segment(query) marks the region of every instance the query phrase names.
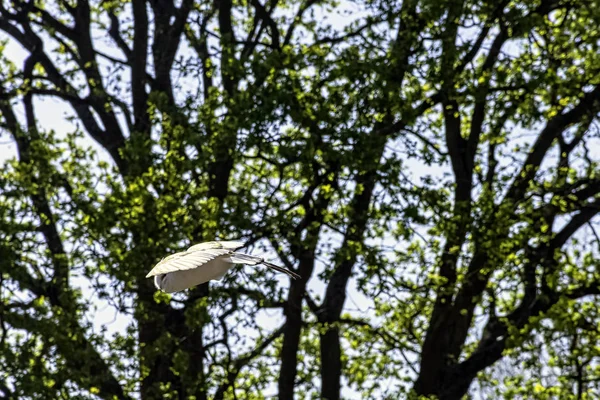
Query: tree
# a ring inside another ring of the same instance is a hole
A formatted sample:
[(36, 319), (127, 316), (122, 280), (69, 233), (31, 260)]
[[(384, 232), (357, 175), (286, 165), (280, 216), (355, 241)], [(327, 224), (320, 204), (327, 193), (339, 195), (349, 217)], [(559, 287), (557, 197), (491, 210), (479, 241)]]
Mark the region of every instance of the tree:
[[(5, 398), (104, 398), (257, 399), (276, 389), (280, 399), (317, 397), (336, 400), (346, 385), (368, 398), (431, 396), (449, 400), (484, 390), (508, 397), (524, 392), (528, 398), (589, 398), (600, 393), (598, 310), (594, 303), (600, 293), (599, 240), (595, 230), (600, 199), (597, 119), (600, 108), (598, 1), (544, 0), (522, 2), (406, 1), (301, 2), (132, 0), (125, 1), (5, 1), (0, 8), (0, 28), (8, 45), (18, 44), (28, 53), (21, 64), (3, 52), (0, 91), (0, 124), (17, 146), (18, 156), (5, 167), (0, 180), (0, 269), (2, 273), (1, 391)], [(220, 282), (172, 296), (158, 293), (144, 275), (161, 257), (196, 242), (216, 239), (243, 239), (251, 249), (264, 249), (303, 277), (296, 281), (278, 280), (262, 269), (237, 271)], [(53, 132), (40, 125), (44, 98), (58, 99), (70, 111), (71, 131)], [(131, 321), (125, 332), (113, 334), (93, 328), (94, 308), (103, 300)], [(358, 316), (347, 308), (348, 293), (360, 293), (371, 305), (371, 314)], [(276, 309), (282, 325), (264, 324), (259, 316)], [(322, 283), (322, 297), (308, 282)], [(331, 25), (324, 16), (339, 15)]]

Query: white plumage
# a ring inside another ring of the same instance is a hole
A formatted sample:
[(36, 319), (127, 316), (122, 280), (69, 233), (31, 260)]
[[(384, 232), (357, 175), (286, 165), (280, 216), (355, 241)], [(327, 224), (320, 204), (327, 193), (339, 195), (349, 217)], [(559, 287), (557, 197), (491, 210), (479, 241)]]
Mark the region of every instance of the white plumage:
[(147, 278), (154, 276), (154, 283), (157, 288), (167, 293), (172, 293), (196, 286), (211, 280), (220, 280), (225, 274), (230, 269), (236, 264), (242, 264), (255, 265), (262, 264), (276, 271), (284, 273), (295, 279), (300, 278), (297, 274), (282, 267), (266, 262), (263, 258), (236, 252), (239, 248), (243, 247), (243, 243), (238, 241), (213, 241), (195, 245), (182, 252), (176, 253), (168, 256), (163, 259), (147, 274)]

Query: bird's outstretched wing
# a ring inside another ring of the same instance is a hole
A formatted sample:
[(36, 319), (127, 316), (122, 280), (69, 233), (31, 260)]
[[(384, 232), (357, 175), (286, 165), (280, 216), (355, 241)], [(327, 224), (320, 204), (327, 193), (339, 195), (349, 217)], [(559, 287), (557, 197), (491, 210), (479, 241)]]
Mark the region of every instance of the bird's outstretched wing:
[(195, 247), (193, 246), (185, 252), (176, 253), (166, 257), (162, 260), (147, 274), (147, 278), (157, 275), (166, 274), (171, 272), (187, 270), (197, 268), (220, 256), (230, 254), (232, 250), (224, 248), (212, 248), (201, 250), (196, 249), (192, 250)]
[(229, 262), (236, 264), (247, 264), (252, 265), (263, 264), (272, 269), (279, 272), (284, 273), (295, 279), (301, 278), (299, 275), (287, 269), (265, 261), (263, 258), (241, 253), (235, 253), (235, 250), (243, 247), (244, 243), (239, 241), (214, 241), (193, 245), (185, 251), (173, 254), (164, 258), (147, 274), (147, 278), (172, 272), (189, 270), (197, 268), (218, 257), (228, 255)]
[(263, 264), (268, 267), (274, 270), (285, 274), (295, 279), (299, 279), (301, 276), (287, 269), (268, 262), (261, 257), (240, 253), (232, 253), (229, 257), (232, 263), (239, 264), (255, 265), (259, 264)]
[(231, 251), (235, 251), (244, 246), (244, 242), (238, 241), (213, 241), (201, 243), (194, 245), (187, 249), (188, 253), (190, 251), (206, 250), (213, 249), (226, 249)]

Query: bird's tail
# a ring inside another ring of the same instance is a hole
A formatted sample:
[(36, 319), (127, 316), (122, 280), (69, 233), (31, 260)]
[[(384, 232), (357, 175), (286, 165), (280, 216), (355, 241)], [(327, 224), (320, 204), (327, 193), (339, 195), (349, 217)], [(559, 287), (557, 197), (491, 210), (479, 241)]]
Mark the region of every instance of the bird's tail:
[(241, 253), (232, 253), (230, 257), (231, 262), (237, 264), (245, 264), (252, 265), (263, 264), (268, 267), (274, 270), (285, 274), (295, 279), (299, 279), (301, 276), (283, 267), (267, 262), (263, 258), (255, 256), (245, 254)]

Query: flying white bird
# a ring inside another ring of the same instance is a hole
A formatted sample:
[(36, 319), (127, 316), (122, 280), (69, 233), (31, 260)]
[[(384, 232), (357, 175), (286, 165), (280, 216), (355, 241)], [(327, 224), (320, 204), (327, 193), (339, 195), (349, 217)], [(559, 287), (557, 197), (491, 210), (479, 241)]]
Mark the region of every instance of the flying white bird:
[(257, 265), (262, 264), (276, 271), (284, 273), (295, 279), (301, 277), (295, 273), (282, 267), (266, 262), (263, 258), (236, 252), (239, 248), (243, 247), (244, 243), (237, 241), (213, 241), (195, 245), (182, 252), (170, 255), (164, 258), (147, 274), (147, 278), (154, 276), (154, 283), (157, 288), (167, 293), (177, 292), (213, 280), (220, 280), (225, 274), (230, 269), (236, 264)]

